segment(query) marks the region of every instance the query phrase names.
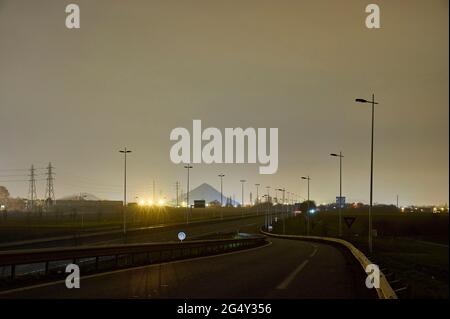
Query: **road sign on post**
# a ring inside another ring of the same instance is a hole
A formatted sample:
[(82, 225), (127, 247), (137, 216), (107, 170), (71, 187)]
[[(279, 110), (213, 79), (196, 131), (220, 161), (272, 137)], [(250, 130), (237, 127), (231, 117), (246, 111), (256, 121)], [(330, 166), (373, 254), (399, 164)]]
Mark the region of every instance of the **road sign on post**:
[(178, 238), (181, 242), (186, 238), (186, 234), (183, 232), (179, 232), (178, 234)]
[(356, 218), (357, 217), (344, 217), (344, 220), (348, 228), (350, 229)]
[(336, 196), (336, 204), (342, 208), (345, 207), (346, 199), (345, 195), (344, 197), (343, 195), (342, 197)]

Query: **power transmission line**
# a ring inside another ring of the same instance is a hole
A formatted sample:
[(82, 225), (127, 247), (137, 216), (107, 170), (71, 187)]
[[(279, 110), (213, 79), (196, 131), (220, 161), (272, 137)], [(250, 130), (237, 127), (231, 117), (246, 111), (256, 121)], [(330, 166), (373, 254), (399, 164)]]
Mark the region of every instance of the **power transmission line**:
[(50, 162), (47, 168), (46, 188), (45, 199), (45, 203), (47, 208), (54, 204), (55, 198), (54, 191), (54, 187), (53, 183), (54, 179), (54, 175), (53, 170), (54, 168)]

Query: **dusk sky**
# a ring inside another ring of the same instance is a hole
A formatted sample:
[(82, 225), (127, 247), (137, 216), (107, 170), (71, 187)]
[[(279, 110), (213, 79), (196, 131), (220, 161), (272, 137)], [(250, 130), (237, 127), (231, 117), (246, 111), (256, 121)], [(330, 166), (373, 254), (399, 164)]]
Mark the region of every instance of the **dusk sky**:
[[(266, 1), (262, 0), (225, 1), (132, 1), (106, 0), (0, 1), (0, 184), (8, 188), (12, 196), (26, 197), (28, 192), (27, 170), (32, 165), (43, 168), (51, 161), (56, 170), (55, 191), (57, 198), (86, 191), (104, 199), (122, 199), (123, 157), (118, 151), (125, 146), (133, 151), (128, 158), (129, 201), (138, 197), (151, 198), (153, 178), (160, 193), (169, 198), (174, 198), (176, 180), (186, 189), (186, 170), (170, 161), (169, 152), (174, 143), (168, 138), (172, 129), (183, 126), (192, 132), (192, 120), (200, 119), (204, 128), (279, 128), (279, 171), (273, 175), (259, 175), (258, 164), (196, 164), (191, 172), (191, 188), (206, 182), (220, 190), (218, 174), (224, 173), (224, 193), (240, 199), (240, 179), (248, 180), (246, 191), (256, 192), (254, 185), (283, 187), (306, 198), (306, 182), (299, 177), (311, 175), (311, 198), (321, 203), (334, 201), (339, 189), (338, 160), (328, 154), (343, 151), (343, 194), (350, 201), (369, 202), (370, 146), (370, 104), (355, 104), (355, 98), (376, 98), (374, 162), (374, 202), (394, 204), (398, 193), (401, 205), (447, 203), (449, 199), (449, 129), (448, 0), (335, 1), (327, 0)], [(81, 29), (66, 29), (65, 6), (77, 2), (81, 11)], [(381, 10), (381, 29), (367, 29), (365, 8), (368, 3), (377, 3)], [(45, 181), (39, 180), (37, 184), (38, 197), (44, 197)]]

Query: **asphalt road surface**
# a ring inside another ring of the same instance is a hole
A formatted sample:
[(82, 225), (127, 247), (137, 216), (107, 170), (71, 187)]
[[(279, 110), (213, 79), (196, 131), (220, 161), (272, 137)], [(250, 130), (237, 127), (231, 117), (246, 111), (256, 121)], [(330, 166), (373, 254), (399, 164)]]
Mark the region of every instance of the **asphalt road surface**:
[(329, 245), (303, 241), (271, 238), (269, 245), (252, 249), (226, 254), (115, 271), (83, 277), (81, 273), (81, 287), (77, 289), (68, 289), (63, 282), (37, 286), (7, 293), (0, 293), (0, 298), (166, 298), (298, 298), (376, 298), (376, 292), (365, 287), (365, 275), (361, 267), (342, 249)]

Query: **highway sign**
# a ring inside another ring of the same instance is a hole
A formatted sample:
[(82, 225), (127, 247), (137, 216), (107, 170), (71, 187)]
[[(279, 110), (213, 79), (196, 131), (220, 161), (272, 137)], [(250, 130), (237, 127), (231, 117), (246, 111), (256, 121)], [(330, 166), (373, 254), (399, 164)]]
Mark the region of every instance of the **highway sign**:
[(206, 207), (206, 203), (205, 200), (194, 200), (194, 208), (204, 208)]
[(345, 196), (341, 196), (343, 197), (336, 196), (336, 204), (342, 206), (340, 207), (345, 207), (346, 199), (347, 198)]

